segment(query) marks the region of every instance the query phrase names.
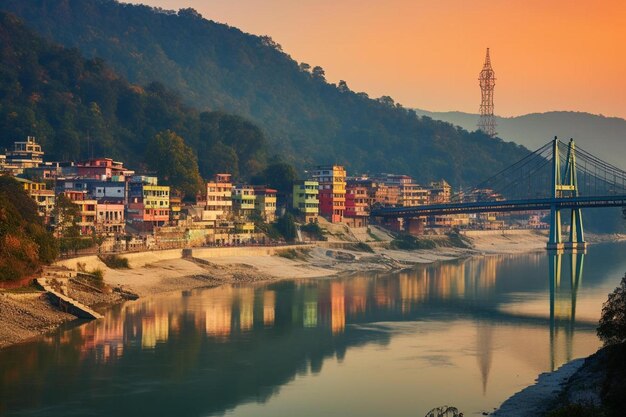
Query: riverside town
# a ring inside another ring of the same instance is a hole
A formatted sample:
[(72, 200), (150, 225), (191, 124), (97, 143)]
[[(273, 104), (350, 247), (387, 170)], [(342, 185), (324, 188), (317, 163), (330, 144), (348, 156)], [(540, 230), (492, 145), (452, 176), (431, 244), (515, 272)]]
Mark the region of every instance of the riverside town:
[(386, 1), (0, 0), (0, 417), (153, 417), (625, 417), (626, 410), (626, 1), (527, 2), (394, 0)]
[[(342, 165), (316, 166), (309, 170), (309, 177), (294, 181), (289, 192), (281, 193), (265, 185), (252, 185), (235, 181), (230, 173), (221, 173), (206, 184), (205, 192), (198, 194), (193, 202), (184, 202), (179, 191), (163, 184), (153, 173), (134, 171), (120, 162), (104, 157), (78, 161), (46, 161), (44, 153), (34, 137), (29, 136), (23, 141), (15, 141), (13, 149), (0, 156), (0, 170), (15, 177), (36, 203), (41, 216), (58, 237), (64, 237), (67, 221), (59, 218), (63, 211), (55, 210), (58, 200), (67, 200), (77, 208), (76, 224), (80, 234), (74, 238), (74, 253), (104, 252), (191, 247), (196, 246), (263, 244), (285, 241), (284, 236), (266, 232), (260, 224), (276, 222), (276, 218), (290, 212), (301, 225), (316, 224), (322, 218), (331, 223), (342, 223), (355, 228), (368, 228), (371, 208), (394, 207), (407, 207), (450, 202), (451, 187), (444, 179), (425, 185), (417, 184), (410, 176), (401, 174), (349, 175)], [(514, 216), (494, 213), (437, 215), (407, 220), (396, 218), (382, 224), (390, 230), (412, 234), (444, 234), (453, 229), (497, 230), (516, 228), (546, 229), (549, 225), (542, 221), (541, 211), (531, 211)], [(490, 189), (474, 190), (473, 199), (486, 198), (497, 201), (502, 197)], [(296, 239), (307, 239), (299, 230)]]

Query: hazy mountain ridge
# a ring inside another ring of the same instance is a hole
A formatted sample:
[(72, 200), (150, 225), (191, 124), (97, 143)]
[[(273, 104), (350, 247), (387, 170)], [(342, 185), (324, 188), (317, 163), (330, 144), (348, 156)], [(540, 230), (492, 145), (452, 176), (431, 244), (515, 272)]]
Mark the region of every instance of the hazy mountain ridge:
[[(562, 111), (552, 111), (543, 113), (534, 113), (513, 117), (496, 117), (498, 136), (506, 140), (512, 140), (533, 150), (543, 145), (555, 136), (565, 141), (570, 138), (574, 138), (578, 146), (621, 168), (625, 168), (624, 163), (626, 159), (626, 120), (618, 117), (609, 117), (584, 112)], [(457, 125), (470, 131), (475, 130), (479, 115), (475, 114), (454, 111), (446, 112), (432, 112), (415, 108), (417, 114)]]
[[(74, 160), (95, 156), (107, 156), (120, 159), (134, 169), (146, 167), (157, 171), (160, 167), (148, 162), (155, 136), (161, 131), (172, 130), (183, 136), (199, 164), (186, 157), (186, 163), (206, 177), (218, 171), (227, 170), (237, 175), (240, 170), (249, 175), (257, 173), (265, 162), (266, 140), (259, 128), (241, 117), (220, 112), (199, 112), (183, 104), (176, 94), (159, 83), (151, 83), (146, 86), (133, 85), (114, 72), (100, 59), (86, 60), (77, 50), (64, 48), (43, 39), (28, 28), (14, 15), (0, 11), (0, 119), (0, 149), (12, 147), (13, 141), (32, 135), (42, 144), (49, 160)], [(174, 157), (174, 151), (170, 150), (169, 158)]]
[(31, 28), (69, 47), (76, 47), (89, 57), (101, 57), (132, 82), (143, 84), (157, 80), (178, 91), (184, 101), (202, 109), (222, 109), (249, 117), (267, 133), (269, 145), (268, 152), (282, 155), (302, 169), (314, 164), (336, 162), (345, 164), (350, 171), (392, 171), (410, 174), (423, 181), (444, 177), (455, 185), (476, 183), (522, 157), (526, 151), (514, 144), (492, 139), (480, 133), (469, 133), (445, 123), (416, 117), (414, 112), (399, 107), (390, 99), (370, 100), (366, 94), (351, 92), (345, 83), (338, 86), (327, 83), (322, 68), (303, 68), (269, 38), (250, 35), (231, 27), (206, 20), (190, 9), (172, 13), (147, 7), (121, 4), (111, 0), (4, 0), (1, 7), (21, 16)]

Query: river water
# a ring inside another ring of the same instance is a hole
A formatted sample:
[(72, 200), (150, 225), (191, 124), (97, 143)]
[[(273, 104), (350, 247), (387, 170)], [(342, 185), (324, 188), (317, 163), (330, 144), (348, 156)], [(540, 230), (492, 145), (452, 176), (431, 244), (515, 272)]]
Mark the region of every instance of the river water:
[(399, 273), (373, 273), (326, 279), (297, 279), (259, 285), (230, 285), (141, 299), (112, 308), (103, 320), (68, 326), (36, 340), (0, 350), (0, 415), (39, 416), (148, 416), (157, 415), (188, 416), (286, 417), (297, 416), (421, 416), (434, 407), (451, 404), (469, 416), (491, 411), (509, 396), (532, 383), (539, 373), (552, 370), (572, 359), (591, 354), (601, 345), (594, 331), (604, 302), (626, 271), (626, 242), (592, 245), (586, 255), (549, 256), (545, 253), (480, 257), (430, 265)]

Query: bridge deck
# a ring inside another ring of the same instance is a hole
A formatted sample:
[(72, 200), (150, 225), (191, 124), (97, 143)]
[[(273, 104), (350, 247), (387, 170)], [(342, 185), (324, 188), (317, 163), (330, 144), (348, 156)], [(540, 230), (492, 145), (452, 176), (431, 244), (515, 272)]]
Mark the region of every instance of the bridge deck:
[(372, 210), (371, 216), (378, 217), (414, 217), (451, 214), (463, 214), (489, 212), (507, 212), (526, 211), (547, 210), (553, 207), (560, 209), (604, 207), (622, 207), (626, 206), (626, 195), (617, 195), (615, 196), (560, 198), (530, 199), (520, 200), (441, 204), (394, 208), (385, 208)]

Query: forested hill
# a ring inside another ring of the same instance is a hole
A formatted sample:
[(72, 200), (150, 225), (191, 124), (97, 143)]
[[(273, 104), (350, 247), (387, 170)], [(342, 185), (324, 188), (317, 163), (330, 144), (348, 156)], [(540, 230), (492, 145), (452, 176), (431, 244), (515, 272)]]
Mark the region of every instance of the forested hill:
[[(618, 166), (623, 167), (626, 156), (626, 120), (622, 118), (599, 115), (582, 112), (564, 111), (553, 111), (542, 113), (535, 113), (512, 117), (496, 117), (498, 135), (507, 140), (512, 140), (533, 150), (539, 148), (555, 136), (565, 140), (575, 138), (577, 145), (606, 161)], [(479, 115), (453, 111), (447, 112), (432, 112), (415, 109), (418, 115), (423, 115), (457, 125), (469, 130), (475, 130)]]
[(269, 152), (281, 154), (302, 169), (312, 164), (334, 162), (343, 163), (352, 171), (392, 171), (412, 174), (421, 181), (444, 177), (456, 185), (475, 183), (522, 157), (526, 151), (518, 146), (489, 138), (479, 133), (469, 133), (445, 123), (417, 117), (414, 113), (395, 104), (391, 98), (369, 99), (365, 94), (352, 92), (346, 83), (335, 85), (326, 82), (323, 69), (296, 62), (269, 38), (250, 35), (232, 27), (206, 20), (191, 9), (170, 12), (143, 6), (128, 5), (109, 0), (2, 0), (0, 7), (22, 17), (31, 28), (64, 45), (77, 48), (89, 57), (101, 57), (132, 82), (144, 85), (156, 80), (177, 91), (185, 102), (198, 108), (234, 112), (250, 118), (264, 129), (270, 145)]
[[(28, 135), (34, 135), (41, 141), (49, 159), (65, 160), (98, 156), (110, 156), (122, 160), (133, 169), (148, 168), (166, 176), (172, 172), (165, 172), (159, 158), (171, 161), (180, 160), (179, 176), (190, 176), (189, 181), (198, 180), (198, 167), (204, 177), (225, 170), (236, 173), (242, 171), (253, 175), (265, 165), (267, 142), (261, 130), (254, 124), (237, 116), (216, 112), (198, 112), (182, 104), (177, 95), (159, 83), (151, 83), (144, 87), (131, 84), (107, 67), (101, 59), (85, 60), (77, 50), (53, 45), (26, 28), (16, 16), (0, 11), (0, 149), (10, 148), (14, 140), (22, 140)], [(174, 138), (175, 149), (165, 155), (159, 155), (155, 135), (166, 130), (171, 130), (184, 138), (186, 144)], [(184, 188), (183, 184), (171, 183)]]

